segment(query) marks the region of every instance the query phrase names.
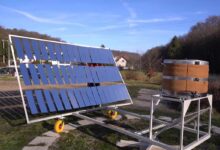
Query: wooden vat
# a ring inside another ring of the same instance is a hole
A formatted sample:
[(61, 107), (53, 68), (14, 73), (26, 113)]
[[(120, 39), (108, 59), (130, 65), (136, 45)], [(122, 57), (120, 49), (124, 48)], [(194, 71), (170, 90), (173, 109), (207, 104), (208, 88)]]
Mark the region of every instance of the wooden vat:
[(208, 91), (208, 81), (209, 69), (209, 65), (207, 61), (195, 60), (164, 60), (163, 64), (164, 64), (163, 72), (163, 76), (162, 89), (164, 93), (173, 95), (174, 94), (178, 95), (185, 94), (191, 95), (192, 94), (198, 94), (196, 95), (202, 94), (206, 94)]

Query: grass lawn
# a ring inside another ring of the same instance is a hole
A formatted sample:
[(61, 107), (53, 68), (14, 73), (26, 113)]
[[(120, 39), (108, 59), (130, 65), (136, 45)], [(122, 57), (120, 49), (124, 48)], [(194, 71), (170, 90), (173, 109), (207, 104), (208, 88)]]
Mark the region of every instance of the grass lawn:
[[(50, 147), (50, 150), (60, 150), (58, 149), (67, 150), (73, 149), (76, 150), (99, 150), (103, 149), (108, 150), (116, 150), (121, 149), (116, 146), (116, 142), (122, 139), (131, 139), (131, 138), (121, 134), (97, 125), (89, 125), (91, 126), (82, 127), (76, 130), (72, 131), (68, 133), (62, 133), (60, 138), (54, 145)], [(20, 149), (28, 143), (34, 138), (38, 135), (41, 135), (42, 133), (53, 129), (54, 120), (27, 125), (24, 122), (24, 120), (18, 120), (24, 124), (19, 125), (12, 125), (2, 117), (0, 117), (0, 149), (9, 150), (15, 150)], [(135, 81), (129, 80), (131, 81), (126, 81), (127, 86), (130, 93), (133, 98), (137, 96), (139, 90), (142, 88), (159, 89), (161, 85), (145, 82)], [(133, 130), (138, 130), (148, 127), (148, 123), (143, 121), (137, 120), (131, 121), (123, 120), (123, 119), (116, 123), (121, 126), (126, 126), (126, 128)], [(214, 150), (219, 148), (215, 145), (220, 145), (220, 136), (213, 135), (212, 138), (196, 149), (207, 149)], [(171, 144), (175, 144), (175, 139), (177, 141), (178, 133), (173, 130), (162, 133), (165, 135), (162, 137), (160, 137), (160, 140), (168, 142), (171, 142)], [(130, 111), (139, 113), (144, 114), (149, 114), (149, 112), (145, 110), (135, 109), (131, 107), (123, 107)], [(220, 125), (220, 114), (214, 111), (213, 120), (213, 124)], [(158, 112), (164, 115), (168, 114), (171, 115), (169, 111)], [(13, 124), (17, 124), (14, 121)], [(114, 121), (113, 124), (116, 124)]]
[(132, 80), (129, 80), (125, 81), (128, 88), (130, 94), (132, 98), (133, 98), (137, 97), (138, 91), (143, 88), (150, 89), (160, 89), (161, 87), (161, 85), (151, 83), (147, 82)]
[[(42, 133), (52, 129), (53, 126), (51, 126), (53, 121), (49, 121), (50, 123), (50, 124), (47, 122), (42, 122), (28, 125), (24, 123), (24, 119), (20, 120), (15, 121), (14, 120), (13, 125), (6, 121), (4, 118), (0, 117), (0, 150), (18, 150), (24, 148), (22, 147), (28, 144), (28, 143), (38, 135), (39, 135)], [(19, 121), (19, 123), (17, 126), (15, 122), (17, 122)]]

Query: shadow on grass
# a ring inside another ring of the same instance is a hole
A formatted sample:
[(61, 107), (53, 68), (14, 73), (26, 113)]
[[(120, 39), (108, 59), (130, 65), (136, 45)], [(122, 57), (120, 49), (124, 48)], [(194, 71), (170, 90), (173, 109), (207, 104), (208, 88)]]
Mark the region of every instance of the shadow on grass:
[(110, 129), (97, 125), (89, 125), (87, 126), (86, 126), (78, 128), (79, 131), (90, 136), (95, 138), (108, 144), (118, 149), (127, 150), (132, 148), (122, 148), (117, 146), (116, 143), (118, 141), (122, 139), (127, 140), (136, 140), (131, 138), (132, 137), (127, 137), (127, 136), (118, 132), (116, 132)]
[[(111, 146), (116, 148), (119, 149), (127, 150), (128, 149), (133, 149), (135, 150), (137, 148), (126, 147), (128, 148), (121, 148), (116, 146), (116, 142), (122, 140), (120, 139), (127, 140), (132, 140), (136, 141), (136, 139), (132, 138), (120, 133), (110, 129), (103, 127), (99, 125), (87, 125), (85, 126), (84, 126), (77, 128), (77, 132), (78, 131), (89, 136), (104, 142), (107, 144), (111, 145)], [(115, 125), (118, 127), (125, 128), (126, 130), (133, 131), (133, 132), (138, 130), (141, 129), (148, 127), (148, 123), (143, 123), (143, 121), (137, 120), (134, 119), (133, 121), (122, 118), (122, 119), (118, 121), (110, 120), (109, 119), (105, 121), (103, 121), (107, 124)], [(103, 117), (103, 112), (101, 111), (96, 111), (96, 112), (85, 114), (84, 115), (91, 117), (95, 117), (100, 116), (98, 117)], [(76, 122), (73, 121), (73, 122), (69, 120), (70, 122), (75, 124)], [(71, 134), (74, 134), (74, 130), (73, 133)], [(73, 119), (73, 120), (77, 121), (74, 119)], [(89, 140), (88, 138), (87, 140)]]
[(20, 93), (19, 91), (0, 91), (0, 116), (4, 119), (12, 126), (16, 126), (21, 125), (26, 123), (25, 118), (24, 110), (23, 107), (21, 98)]

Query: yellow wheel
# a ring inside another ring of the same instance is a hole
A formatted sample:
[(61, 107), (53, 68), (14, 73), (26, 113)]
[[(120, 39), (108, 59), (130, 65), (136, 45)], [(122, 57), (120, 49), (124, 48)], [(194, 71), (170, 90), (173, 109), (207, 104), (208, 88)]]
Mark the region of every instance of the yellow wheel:
[(60, 119), (56, 121), (54, 127), (54, 131), (57, 133), (61, 133), (64, 129), (64, 121)]
[(118, 116), (118, 112), (117, 111), (109, 110), (107, 113), (108, 117), (112, 119), (113, 120), (115, 120), (117, 117)]

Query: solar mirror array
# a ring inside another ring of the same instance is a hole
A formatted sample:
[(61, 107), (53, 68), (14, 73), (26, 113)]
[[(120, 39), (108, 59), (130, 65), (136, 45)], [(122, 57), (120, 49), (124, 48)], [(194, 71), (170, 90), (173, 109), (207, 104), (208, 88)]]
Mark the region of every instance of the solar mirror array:
[(27, 115), (32, 115), (70, 112), (91, 108), (93, 106), (99, 106), (131, 102), (130, 96), (118, 69), (115, 65), (114, 59), (111, 51), (106, 49), (80, 46), (65, 43), (25, 37), (13, 35), (10, 35), (9, 38), (12, 44), (12, 51), (14, 58), (18, 64), (16, 63), (17, 68), (20, 68), (20, 76), (23, 80), (18, 77), (18, 82), (24, 82), (20, 86), (20, 91), (23, 98), (24, 109), (27, 110)]

